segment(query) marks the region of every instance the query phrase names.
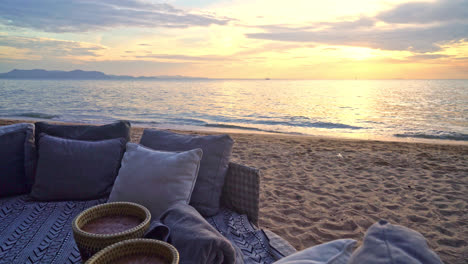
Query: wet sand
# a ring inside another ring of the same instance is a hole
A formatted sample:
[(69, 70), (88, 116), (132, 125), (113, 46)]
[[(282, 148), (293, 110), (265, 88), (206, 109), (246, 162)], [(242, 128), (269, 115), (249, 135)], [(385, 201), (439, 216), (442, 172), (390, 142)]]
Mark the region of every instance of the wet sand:
[[(260, 227), (269, 229), (283, 237), (299, 250), (335, 239), (351, 238), (361, 241), (367, 228), (379, 219), (385, 219), (392, 223), (402, 225), (416, 230), (426, 237), (431, 248), (436, 251), (445, 263), (465, 263), (468, 258), (468, 145), (370, 141), (324, 138), (308, 136), (258, 134), (230, 134), (235, 141), (232, 161), (257, 168), (262, 171), (260, 199)], [(132, 128), (132, 142), (139, 142), (143, 128)], [(0, 120), (0, 125), (10, 124), (19, 121), (7, 120)], [(199, 134), (210, 134), (202, 132), (193, 132)]]

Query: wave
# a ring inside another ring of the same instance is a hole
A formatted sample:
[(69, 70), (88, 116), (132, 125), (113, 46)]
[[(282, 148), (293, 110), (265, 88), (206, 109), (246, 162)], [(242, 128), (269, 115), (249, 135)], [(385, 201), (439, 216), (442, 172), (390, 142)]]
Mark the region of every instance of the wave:
[(156, 121), (144, 120), (140, 119), (130, 121), (136, 124), (141, 124), (160, 125), (164, 124), (177, 125), (189, 125), (201, 127), (211, 127), (231, 129), (236, 129), (254, 131), (276, 133), (292, 133), (290, 130), (286, 131), (277, 126), (308, 128), (333, 129), (345, 129), (354, 130), (365, 129), (364, 127), (354, 126), (340, 123), (324, 122), (319, 121), (315, 122), (306, 117), (290, 117), (289, 120), (264, 120), (269, 117), (265, 117), (260, 119), (240, 118), (236, 118), (221, 116), (203, 116), (201, 119), (185, 117), (181, 118), (173, 117), (166, 117)]
[(209, 124), (205, 124), (204, 127), (210, 127), (221, 128), (234, 129), (245, 130), (261, 132), (274, 133), (282, 134), (286, 134), (303, 135), (303, 133), (295, 132), (277, 131), (273, 130), (263, 129), (252, 127), (240, 126), (236, 125), (220, 124), (215, 124), (207, 123)]
[(235, 129), (250, 130), (255, 131), (270, 132), (272, 131), (269, 131), (257, 128), (251, 127), (240, 126), (236, 125), (220, 124), (214, 124), (208, 123), (203, 126), (208, 127), (224, 128)]
[(41, 113), (33, 112), (30, 112), (26, 113), (22, 113), (17, 115), (17, 116), (22, 117), (34, 118), (45, 119), (52, 119), (60, 117), (58, 116), (60, 115), (56, 115)]
[(288, 116), (280, 117), (256, 116), (250, 115), (247, 117), (254, 117), (252, 118), (235, 118), (220, 116), (204, 116), (204, 120), (211, 120), (222, 124), (231, 123), (236, 123), (252, 125), (280, 126), (298, 127), (305, 128), (314, 128), (337, 129), (351, 129), (353, 130), (366, 129), (365, 127), (349, 125), (345, 124), (339, 123), (326, 122), (316, 121), (311, 118), (302, 116)]
[(147, 125), (145, 124), (154, 125), (161, 124), (160, 122), (154, 121), (149, 121), (133, 120), (125, 120), (123, 121), (128, 121), (133, 124), (140, 124)]
[(466, 134), (455, 132), (438, 132), (434, 134), (417, 133), (413, 132), (407, 132), (409, 133), (395, 134), (394, 135), (395, 137), (408, 138), (417, 138), (430, 139), (451, 140), (464, 141), (468, 141), (468, 134)]
[(314, 122), (316, 123), (312, 123), (310, 127), (320, 128), (339, 129), (363, 129), (365, 128), (361, 127), (349, 125), (339, 123), (321, 122)]
[(250, 122), (254, 124), (271, 125), (279, 125), (295, 127), (317, 128), (336, 129), (354, 129), (352, 130), (364, 129), (364, 127), (361, 127), (343, 124), (339, 123), (325, 122), (299, 122), (292, 120), (291, 122), (285, 121), (271, 121), (257, 120), (253, 120)]
[(268, 120), (251, 120), (249, 123), (267, 125), (280, 125), (294, 127), (316, 128), (335, 129), (354, 129), (352, 130), (364, 129), (364, 127), (355, 126), (339, 123), (315, 121), (311, 118), (299, 116), (294, 116), (292, 117), (284, 118), (284, 121)]
[(206, 124), (206, 122), (202, 120), (191, 118), (167, 118), (167, 120), (166, 121), (170, 123), (182, 124), (197, 125), (202, 125), (202, 126)]
[(291, 134), (288, 132), (281, 132), (272, 130), (256, 128), (257, 127), (251, 127), (241, 126), (222, 124), (205, 124), (204, 127), (209, 127), (224, 128), (235, 129), (246, 130), (262, 132), (275, 133), (284, 133)]

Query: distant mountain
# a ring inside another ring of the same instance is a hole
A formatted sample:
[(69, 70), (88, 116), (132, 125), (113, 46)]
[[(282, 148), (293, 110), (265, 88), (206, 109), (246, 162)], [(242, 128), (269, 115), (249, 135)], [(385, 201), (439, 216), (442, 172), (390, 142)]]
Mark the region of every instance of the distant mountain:
[(168, 80), (189, 79), (202, 80), (207, 78), (190, 77), (175, 75), (177, 76), (154, 76), (144, 77), (146, 76), (137, 77), (121, 75), (107, 75), (101, 72), (97, 71), (84, 71), (80, 70), (68, 71), (49, 71), (41, 69), (25, 70), (21, 70), (15, 69), (11, 71), (6, 73), (0, 73), (0, 79), (63, 79), (86, 80), (132, 80)]

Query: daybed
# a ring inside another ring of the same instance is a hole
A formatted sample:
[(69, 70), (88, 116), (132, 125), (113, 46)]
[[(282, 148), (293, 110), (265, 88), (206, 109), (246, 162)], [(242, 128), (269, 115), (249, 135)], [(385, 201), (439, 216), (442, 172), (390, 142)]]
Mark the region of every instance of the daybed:
[[(369, 228), (359, 249), (353, 250), (358, 241), (351, 239), (342, 239), (315, 246), (298, 252), (282, 238), (269, 231), (258, 228), (260, 171), (238, 164), (228, 162), (233, 142), (228, 135), (199, 137), (183, 135), (163, 131), (145, 130), (140, 144), (128, 143), (130, 136), (130, 123), (118, 122), (107, 127), (81, 126), (58, 126), (36, 122), (36, 134), (32, 124), (22, 124), (0, 127), (0, 263), (81, 263), (81, 257), (73, 237), (71, 224), (74, 217), (87, 208), (108, 201), (122, 201), (137, 202), (147, 207), (153, 217), (171, 228), (170, 241), (181, 252), (181, 263), (271, 263), (278, 260), (277, 264), (356, 264), (360, 263), (385, 264), (441, 264), (441, 260), (428, 246), (424, 237), (416, 231), (380, 220)], [(159, 194), (155, 200), (154, 192)]]
[[(87, 208), (107, 201), (106, 197), (98, 199), (75, 201), (37, 201), (27, 194), (0, 197), (0, 263), (81, 263), (81, 257), (73, 238), (71, 224), (74, 217)], [(221, 201), (222, 207), (217, 214), (206, 218), (206, 220), (231, 242), (236, 249), (237, 263), (270, 263), (294, 252), (296, 250), (284, 240), (270, 231), (265, 232), (258, 228), (260, 172), (256, 169), (230, 162), (222, 192)], [(25, 164), (26, 181), (30, 180), (27, 175), (32, 164)], [(25, 152), (25, 163), (35, 154)], [(4, 150), (0, 154), (5, 157), (11, 155)], [(0, 177), (7, 177), (0, 172)], [(7, 133), (3, 131), (3, 137)], [(0, 129), (0, 138), (2, 133)]]

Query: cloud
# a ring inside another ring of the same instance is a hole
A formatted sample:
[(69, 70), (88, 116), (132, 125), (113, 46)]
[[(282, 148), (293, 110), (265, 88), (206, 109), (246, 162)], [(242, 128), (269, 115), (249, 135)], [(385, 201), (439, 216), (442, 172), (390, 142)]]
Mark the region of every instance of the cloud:
[(249, 47), (242, 47), (243, 49), (239, 51), (232, 53), (228, 55), (205, 55), (195, 56), (180, 54), (153, 54), (141, 55), (135, 56), (135, 58), (144, 59), (157, 59), (170, 60), (199, 62), (206, 61), (235, 61), (258, 58), (252, 56), (254, 55), (266, 52), (286, 53), (289, 49), (304, 48), (304, 47), (309, 48), (313, 47), (313, 46), (302, 44), (295, 44), (273, 43), (267, 43), (258, 47), (251, 48)]
[(377, 18), (387, 23), (400, 23), (404, 24), (413, 23), (419, 23), (417, 24), (440, 22), (455, 21), (460, 20), (465, 22), (468, 18), (468, 0), (442, 0), (430, 3), (424, 2), (406, 3), (402, 4), (391, 10), (379, 14)]
[(213, 61), (228, 60), (229, 58), (222, 56), (209, 55), (201, 56), (193, 56), (177, 54), (147, 54), (149, 55), (135, 56), (137, 58), (145, 58), (166, 59), (173, 60), (192, 61)]
[(416, 55), (415, 55), (407, 57), (407, 59), (410, 59), (411, 61), (418, 60), (430, 60), (442, 58), (446, 58), (450, 57), (449, 55), (439, 54), (418, 54)]
[[(409, 50), (415, 52), (432, 52), (440, 50), (441, 44), (468, 39), (468, 0), (443, 0), (435, 3), (420, 3), (402, 4), (391, 10), (380, 13), (375, 18), (363, 17), (350, 21), (314, 23), (310, 25), (297, 27), (280, 25), (270, 25), (258, 26), (267, 32), (245, 34), (248, 38), (294, 42), (308, 42), (335, 45), (356, 46), (387, 50)], [(385, 22), (389, 24), (384, 27), (377, 27), (377, 22)], [(418, 7), (423, 9), (421, 13), (416, 14)], [(409, 24), (403, 27), (398, 25), (402, 23)]]
[(440, 50), (439, 44), (462, 39), (468, 39), (468, 24), (461, 24), (455, 23), (453, 24), (424, 28), (408, 28), (384, 30), (373, 29), (373, 30), (362, 29), (354, 30), (343, 30), (336, 28), (331, 30), (286, 32), (256, 33), (247, 34), (248, 38), (298, 42), (311, 42), (334, 45), (357, 46), (388, 50), (409, 50), (417, 52), (428, 52)]
[(229, 22), (229, 18), (217, 18), (213, 16), (204, 14), (192, 14), (183, 10), (177, 9), (170, 5), (165, 3), (159, 4), (134, 0), (124, 0), (120, 1), (106, 0), (61, 1), (49, 0), (36, 1), (18, 0), (3, 0), (0, 9), (0, 23), (10, 26), (25, 28), (29, 28), (42, 31), (59, 33), (64, 32), (81, 32), (116, 27), (155, 27), (184, 28), (192, 26), (208, 26), (212, 24), (224, 25)]
[(49, 56), (53, 57), (72, 56), (98, 56), (98, 52), (107, 49), (103, 46), (82, 42), (58, 40), (47, 38), (40, 38), (24, 37), (4, 35), (0, 35), (0, 46), (16, 48), (17, 49), (23, 49), (27, 50), (27, 53), (33, 55)]
[(244, 57), (249, 57), (252, 55), (254, 55), (266, 52), (272, 53), (270, 52), (281, 53), (286, 53), (290, 50), (292, 49), (305, 48), (314, 48), (315, 46), (302, 43), (278, 43), (272, 42), (274, 43), (267, 43), (258, 47), (250, 48), (252, 47), (243, 47), (243, 50), (237, 52), (231, 55), (235, 56)]

